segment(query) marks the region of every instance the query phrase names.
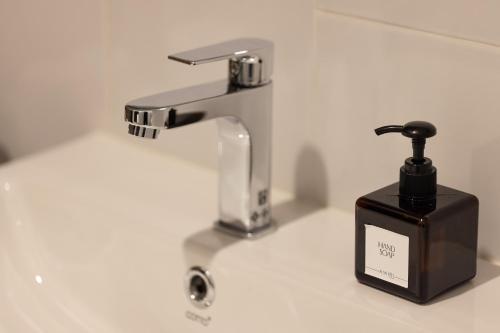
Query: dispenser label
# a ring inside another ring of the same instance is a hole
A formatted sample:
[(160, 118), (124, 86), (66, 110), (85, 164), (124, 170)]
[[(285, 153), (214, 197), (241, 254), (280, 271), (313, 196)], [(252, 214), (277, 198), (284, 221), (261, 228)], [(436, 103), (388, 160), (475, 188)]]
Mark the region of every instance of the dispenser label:
[(365, 274), (369, 275), (406, 288), (408, 288), (409, 254), (409, 237), (378, 227), (371, 225), (365, 224)]

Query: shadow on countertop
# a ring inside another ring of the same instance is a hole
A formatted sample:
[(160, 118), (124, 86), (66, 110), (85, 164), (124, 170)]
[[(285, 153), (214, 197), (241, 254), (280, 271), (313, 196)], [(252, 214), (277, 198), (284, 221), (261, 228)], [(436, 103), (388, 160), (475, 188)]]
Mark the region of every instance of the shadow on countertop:
[(325, 163), (319, 151), (314, 146), (307, 144), (299, 152), (295, 167), (295, 179), (294, 194), (297, 199), (309, 202), (314, 202), (322, 206), (328, 205), (329, 200), (328, 179), (328, 175)]
[(0, 146), (0, 165), (6, 163), (10, 161), (11, 159), (6, 149), (2, 146)]

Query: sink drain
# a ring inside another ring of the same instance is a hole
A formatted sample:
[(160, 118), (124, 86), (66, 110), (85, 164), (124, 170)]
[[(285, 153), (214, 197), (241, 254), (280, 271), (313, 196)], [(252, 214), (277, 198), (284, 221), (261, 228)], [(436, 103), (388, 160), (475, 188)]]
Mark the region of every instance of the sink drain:
[(196, 266), (190, 269), (186, 275), (185, 280), (185, 290), (188, 298), (193, 305), (199, 308), (206, 308), (210, 306), (213, 302), (215, 298), (215, 287), (213, 281), (209, 272), (201, 267)]

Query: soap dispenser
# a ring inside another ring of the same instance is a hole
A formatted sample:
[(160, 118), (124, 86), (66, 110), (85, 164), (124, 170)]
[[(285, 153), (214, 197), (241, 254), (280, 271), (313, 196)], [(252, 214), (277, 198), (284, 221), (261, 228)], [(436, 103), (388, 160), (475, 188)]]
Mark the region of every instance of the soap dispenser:
[(358, 199), (356, 203), (355, 230), (355, 273), (359, 282), (418, 303), (424, 303), (455, 286), (473, 278), (476, 273), (476, 261), (478, 230), (478, 199), (473, 195), (437, 184), (437, 171), (430, 159), (424, 156), (426, 140), (436, 135), (436, 129), (430, 122), (414, 121), (401, 126), (389, 125), (374, 130), (377, 135), (389, 133), (399, 133), (412, 140), (413, 157), (407, 158), (400, 170), (399, 182), (380, 189)]

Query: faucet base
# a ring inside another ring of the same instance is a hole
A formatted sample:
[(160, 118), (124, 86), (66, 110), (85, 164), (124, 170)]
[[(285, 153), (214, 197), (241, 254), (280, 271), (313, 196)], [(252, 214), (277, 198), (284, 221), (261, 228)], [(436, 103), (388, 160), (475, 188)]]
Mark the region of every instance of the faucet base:
[(214, 228), (219, 231), (239, 238), (250, 239), (257, 239), (273, 232), (278, 228), (275, 222), (271, 220), (272, 221), (267, 224), (252, 230), (243, 230), (234, 226), (233, 224), (221, 221), (214, 222)]

